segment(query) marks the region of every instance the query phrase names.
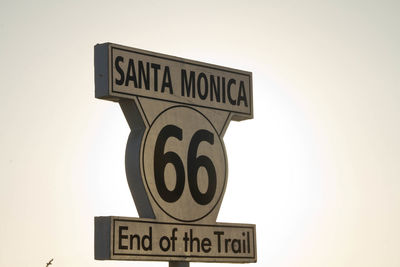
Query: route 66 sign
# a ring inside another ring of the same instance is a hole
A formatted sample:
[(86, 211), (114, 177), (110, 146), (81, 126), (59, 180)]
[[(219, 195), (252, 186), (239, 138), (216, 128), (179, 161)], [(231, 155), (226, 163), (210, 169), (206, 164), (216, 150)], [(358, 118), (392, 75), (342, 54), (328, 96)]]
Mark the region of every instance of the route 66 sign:
[[(255, 233), (255, 226), (239, 224), (217, 224), (216, 220), (226, 187), (228, 170), (226, 153), (223, 141), (223, 136), (231, 120), (251, 119), (253, 115), (252, 98), (252, 73), (165, 55), (109, 43), (95, 45), (95, 93), (97, 98), (119, 102), (131, 130), (126, 149), (125, 165), (128, 183), (140, 217), (132, 221), (128, 218), (106, 217), (96, 217), (96, 238), (102, 242), (95, 242), (96, 259), (157, 260), (211, 261), (230, 262), (256, 262)], [(172, 232), (168, 236), (165, 232)]]

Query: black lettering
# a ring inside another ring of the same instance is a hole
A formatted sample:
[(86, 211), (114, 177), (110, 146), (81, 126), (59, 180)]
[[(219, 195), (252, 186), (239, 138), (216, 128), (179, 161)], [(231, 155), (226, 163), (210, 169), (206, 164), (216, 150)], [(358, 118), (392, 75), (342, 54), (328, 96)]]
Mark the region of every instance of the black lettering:
[(222, 231), (214, 231), (214, 235), (217, 235), (218, 250), (219, 254), (221, 251), (221, 235), (224, 235), (224, 232)]
[(232, 79), (231, 78), (228, 82), (227, 89), (228, 99), (230, 103), (230, 104), (235, 105), (236, 105), (236, 100), (232, 99), (231, 92), (231, 86), (232, 84), (236, 84), (236, 80)]
[[(143, 250), (147, 251), (152, 250), (152, 227), (149, 227), (149, 235), (144, 235), (142, 239), (142, 246)], [(148, 241), (148, 245), (146, 245), (145, 241), (147, 240)]]
[(188, 240), (189, 242), (188, 234), (186, 231), (183, 238), (185, 245), (185, 252), (189, 251), (188, 250)]
[[(181, 72), (181, 95), (184, 96), (185, 96), (185, 91), (187, 96), (190, 96), (190, 92), (192, 91), (192, 97), (195, 98), (195, 73), (194, 71), (190, 71), (190, 73), (189, 82), (186, 74), (186, 70), (182, 69)], [(186, 92), (185, 90), (186, 88)]]
[(171, 95), (172, 94), (173, 94), (172, 84), (171, 81), (171, 77), (170, 73), (169, 68), (167, 65), (164, 70), (164, 72), (162, 84), (161, 92), (164, 92), (166, 87), (168, 87)]
[(214, 98), (214, 94), (215, 92), (215, 97), (217, 102), (220, 102), (220, 97), (221, 93), (220, 86), (220, 78), (221, 77), (217, 76), (217, 85), (215, 82), (214, 75), (211, 75), (210, 78), (210, 99), (212, 102)]
[(195, 241), (197, 244), (197, 252), (200, 252), (200, 242), (199, 238), (195, 237), (193, 237), (193, 231), (194, 230), (190, 229), (190, 252), (193, 252), (193, 245)]
[[(200, 73), (197, 79), (197, 88), (200, 99), (204, 100), (205, 99), (207, 98), (208, 92), (208, 81), (206, 76), (203, 72), (201, 73)], [(204, 94), (202, 93), (201, 86), (202, 82), (201, 84), (202, 78), (204, 81)]]
[(129, 85), (129, 81), (133, 81), (134, 85), (136, 88), (138, 87), (137, 84), (136, 72), (133, 59), (129, 59), (128, 67), (127, 72), (127, 76), (125, 82), (125, 86), (127, 86)]
[(248, 231), (247, 234), (247, 243), (248, 247), (247, 245), (248, 251), (249, 254), (250, 252), (250, 235)]
[[(164, 252), (169, 250), (170, 246), (170, 242), (168, 237), (166, 236), (162, 236), (159, 243), (160, 248), (164, 251)], [(165, 242), (162, 241), (166, 241), (166, 245), (167, 246), (162, 245), (165, 244)]]
[(175, 251), (175, 241), (177, 240), (176, 233), (178, 230), (177, 228), (173, 228), (172, 233), (171, 239), (172, 243), (172, 251)]
[(137, 242), (136, 248), (137, 246), (137, 250), (140, 250), (140, 236), (136, 234), (134, 235), (130, 235), (130, 248), (132, 251), (133, 247), (133, 242), (135, 238), (137, 240), (136, 244)]
[(226, 78), (222, 77), (222, 92), (223, 90), (222, 95), (223, 97), (222, 102), (225, 103), (226, 103), (226, 95), (225, 90), (226, 92), (225, 85), (225, 79)]
[(240, 102), (243, 101), (244, 101), (244, 105), (247, 107), (248, 106), (247, 102), (247, 98), (245, 90), (244, 82), (242, 81), (240, 81), (239, 91), (238, 102), (237, 100), (237, 105), (240, 106)]
[(241, 252), (241, 246), (240, 239), (233, 239), (231, 246), (232, 246), (232, 251), (236, 254)]
[[(247, 251), (246, 250), (246, 240), (244, 239), (242, 240), (243, 248), (243, 252)], [(245, 232), (242, 232), (242, 236), (244, 237), (245, 236)]]
[(203, 252), (208, 253), (211, 251), (211, 242), (209, 238), (204, 238), (201, 243), (201, 247)]
[(120, 79), (118, 80), (116, 79), (115, 81), (117, 85), (121, 85), (125, 82), (124, 81), (125, 76), (123, 71), (120, 65), (120, 62), (123, 62), (124, 60), (122, 56), (117, 56), (115, 60), (115, 65), (116, 69), (120, 76)]
[(230, 240), (232, 239), (229, 238), (225, 239), (225, 253), (228, 253), (229, 249), (228, 251), (229, 243), (232, 241)]
[(154, 91), (158, 91), (158, 70), (160, 69), (160, 65), (158, 64), (153, 63), (152, 62), (151, 67), (154, 71), (153, 70), (154, 82)]
[(144, 85), (146, 90), (148, 90), (150, 89), (149, 86), (150, 83), (148, 82), (150, 81), (149, 76), (149, 64), (147, 61), (146, 66), (146, 71), (145, 69), (142, 61), (138, 61), (139, 65), (139, 88), (142, 88), (142, 80), (144, 81)]
[(119, 226), (119, 243), (118, 245), (119, 249), (128, 249), (128, 247), (123, 245), (122, 244), (122, 240), (124, 239), (128, 239), (128, 235), (122, 235), (122, 231), (124, 230), (128, 230), (128, 227), (126, 226)]

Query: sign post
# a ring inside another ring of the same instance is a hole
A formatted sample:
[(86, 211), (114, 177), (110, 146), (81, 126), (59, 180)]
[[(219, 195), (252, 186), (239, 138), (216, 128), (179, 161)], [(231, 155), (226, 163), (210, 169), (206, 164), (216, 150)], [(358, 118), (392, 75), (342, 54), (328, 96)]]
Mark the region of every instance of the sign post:
[(231, 120), (244, 120), (253, 118), (252, 91), (252, 74), (248, 72), (165, 55), (109, 43), (95, 45), (95, 94), (97, 98), (118, 102), (131, 130), (126, 147), (125, 164), (128, 183), (140, 218), (112, 217), (95, 217), (95, 260), (138, 260), (169, 261), (171, 266), (188, 266), (190, 261), (246, 263), (257, 262), (255, 225), (249, 224), (217, 223), (216, 220), (226, 187), (228, 170), (226, 153), (223, 141), (224, 134)]

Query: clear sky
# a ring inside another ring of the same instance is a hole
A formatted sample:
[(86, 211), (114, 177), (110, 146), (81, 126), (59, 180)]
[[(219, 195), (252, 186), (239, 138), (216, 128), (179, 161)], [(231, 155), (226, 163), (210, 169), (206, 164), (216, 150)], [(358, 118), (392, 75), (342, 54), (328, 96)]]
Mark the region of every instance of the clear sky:
[[(42, 266), (53, 257), (55, 267), (80, 266), (90, 267), (125, 266), (167, 266), (167, 263), (94, 261), (93, 252), (93, 216), (108, 215), (137, 217), (137, 213), (125, 177), (124, 154), (129, 128), (117, 103), (94, 99), (93, 48), (96, 43), (111, 42), (253, 72), (254, 120), (231, 122), (224, 139), (229, 161), (229, 178), (218, 221), (257, 224), (258, 262), (252, 266), (345, 267), (400, 266), (400, 32), (400, 1), (284, 1), (14, 1), (0, 0), (0, 150), (0, 266)], [(191, 266), (214, 266), (214, 264), (192, 263)]]

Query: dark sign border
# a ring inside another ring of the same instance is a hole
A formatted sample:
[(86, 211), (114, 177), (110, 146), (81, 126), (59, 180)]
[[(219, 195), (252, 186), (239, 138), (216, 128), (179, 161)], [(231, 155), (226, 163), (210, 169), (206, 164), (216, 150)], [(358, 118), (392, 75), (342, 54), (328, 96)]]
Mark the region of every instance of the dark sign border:
[(207, 63), (197, 62), (193, 61), (160, 54), (152, 52), (141, 51), (137, 51), (133, 49), (118, 47), (113, 44), (109, 44), (110, 46), (109, 70), (111, 77), (109, 83), (111, 96), (117, 97), (118, 94), (123, 95), (142, 97), (144, 98), (160, 100), (172, 103), (189, 105), (189, 103), (181, 101), (165, 100), (167, 99), (146, 96), (140, 95), (117, 91), (114, 87), (113, 66), (113, 56), (114, 50), (118, 50), (130, 53), (134, 53), (140, 55), (152, 57), (175, 62), (205, 68), (231, 73), (236, 75), (240, 75), (248, 77), (249, 81), (249, 112), (242, 112), (234, 110), (228, 109), (218, 108), (209, 106), (190, 103), (191, 106), (206, 108), (223, 111), (230, 112), (234, 114), (241, 115), (246, 117), (246, 119), (251, 119), (253, 116), (253, 101), (252, 78), (252, 72), (247, 72), (245, 73), (241, 71), (209, 64)]
[[(140, 219), (124, 219), (112, 218), (113, 243), (112, 246), (112, 256), (127, 256), (150, 257), (158, 257), (162, 259), (159, 260), (163, 260), (162, 258), (183, 258), (187, 259), (196, 258), (221, 259), (247, 259), (256, 261), (256, 249), (255, 224), (253, 227), (251, 226), (227, 224), (220, 223), (215, 225), (203, 224), (174, 223), (142, 220)], [(173, 256), (169, 255), (165, 255), (155, 254), (147, 255), (131, 253), (115, 253), (115, 221), (124, 222), (130, 222), (145, 223), (175, 225), (185, 226), (206, 227), (218, 227), (237, 228), (241, 228), (250, 229), (252, 233), (253, 243), (253, 251), (252, 256), (211, 256), (189, 255), (191, 256), (185, 255), (175, 255)]]

